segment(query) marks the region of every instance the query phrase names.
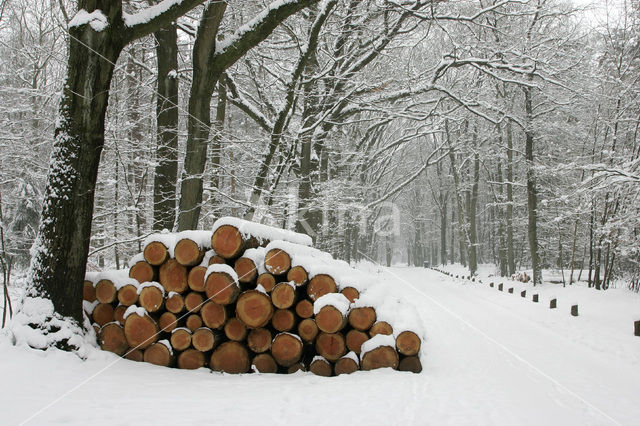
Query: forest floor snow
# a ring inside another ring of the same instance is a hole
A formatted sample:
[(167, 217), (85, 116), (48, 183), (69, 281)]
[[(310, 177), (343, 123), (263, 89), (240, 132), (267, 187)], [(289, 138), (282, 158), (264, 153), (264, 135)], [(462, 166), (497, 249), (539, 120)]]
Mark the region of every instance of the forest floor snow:
[[(0, 407), (3, 424), (162, 424), (193, 424), (205, 422), (214, 424), (379, 425), (409, 424), (424, 425), (631, 425), (640, 424), (640, 337), (633, 337), (633, 319), (640, 319), (640, 296), (618, 288), (602, 292), (578, 286), (564, 288), (550, 285), (540, 287), (541, 303), (531, 303), (531, 285), (515, 284), (518, 293), (508, 294), (506, 280), (504, 293), (489, 287), (486, 278), (482, 284), (447, 277), (438, 272), (419, 268), (377, 268), (381, 280), (413, 304), (428, 335), (422, 349), (423, 373), (416, 374), (382, 370), (325, 378), (302, 372), (291, 375), (226, 375), (205, 370), (185, 371), (122, 360), (112, 354), (95, 350), (86, 362), (71, 354), (52, 349), (46, 352), (12, 346), (5, 334), (0, 339)], [(570, 303), (580, 303), (580, 317), (569, 316)], [(558, 298), (558, 309), (549, 310), (547, 298), (552, 294)], [(520, 287), (528, 290), (527, 298), (520, 298)]]

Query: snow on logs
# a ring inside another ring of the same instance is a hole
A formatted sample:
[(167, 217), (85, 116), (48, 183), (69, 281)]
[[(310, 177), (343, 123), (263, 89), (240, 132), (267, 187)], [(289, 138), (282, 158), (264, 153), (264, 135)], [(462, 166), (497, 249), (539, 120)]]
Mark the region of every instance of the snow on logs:
[(215, 223), (212, 231), (192, 231), (153, 234), (145, 239), (143, 252), (131, 258), (128, 270), (87, 273), (83, 288), (83, 308), (93, 324), (101, 348), (131, 360), (184, 369), (195, 369), (207, 366), (212, 370), (228, 373), (290, 373), (308, 371), (321, 376), (332, 376), (379, 368), (390, 368), (418, 373), (422, 371), (420, 330), (415, 323), (417, 316), (371, 276), (353, 269), (348, 264), (312, 247), (309, 236), (233, 218), (222, 218)]

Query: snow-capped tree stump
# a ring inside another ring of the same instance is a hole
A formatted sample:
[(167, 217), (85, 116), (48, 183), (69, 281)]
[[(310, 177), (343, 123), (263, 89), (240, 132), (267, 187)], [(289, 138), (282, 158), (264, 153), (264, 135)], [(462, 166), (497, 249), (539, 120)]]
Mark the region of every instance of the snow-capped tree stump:
[(419, 357), (415, 356), (408, 356), (410, 357), (405, 357), (399, 362), (398, 369), (400, 371), (406, 371), (416, 373), (420, 373), (422, 370), (422, 365)]
[(222, 225), (216, 229), (211, 238), (211, 246), (216, 254), (226, 259), (234, 259), (240, 256), (246, 249), (258, 247), (258, 241), (254, 238), (244, 238), (242, 234), (235, 226), (229, 225)]
[(203, 367), (205, 364), (205, 358), (204, 354), (196, 349), (191, 348), (184, 351), (178, 355), (177, 362), (178, 368), (182, 369), (193, 370)]
[(287, 309), (293, 306), (296, 299), (296, 295), (295, 288), (288, 283), (284, 282), (276, 285), (273, 289), (271, 293), (271, 300), (274, 306), (279, 309)]
[(387, 322), (385, 321), (376, 321), (369, 330), (369, 336), (372, 337), (379, 334), (386, 335), (392, 335), (393, 333), (393, 329), (391, 325)]
[(110, 322), (114, 321), (114, 308), (112, 304), (106, 303), (100, 303), (93, 309), (92, 316), (93, 322), (97, 323), (101, 327)]
[(354, 329), (362, 331), (368, 331), (376, 321), (376, 310), (372, 307), (359, 307), (351, 309), (348, 315), (348, 322)]
[(109, 351), (121, 356), (126, 353), (129, 345), (125, 337), (123, 327), (114, 322), (111, 322), (102, 327), (99, 334), (99, 342), (101, 349)]
[(330, 276), (326, 274), (318, 274), (312, 278), (309, 282), (307, 286), (307, 293), (310, 299), (314, 301), (324, 295), (337, 292), (337, 286), (334, 279)]
[(203, 326), (203, 322), (201, 317), (197, 314), (192, 314), (187, 317), (187, 318), (185, 322), (186, 327), (193, 332), (194, 331), (199, 328)]
[(197, 313), (200, 311), (204, 301), (203, 295), (201, 293), (192, 291), (186, 294), (184, 298), (185, 307), (188, 312), (193, 313)]
[(141, 283), (153, 281), (157, 280), (157, 271), (152, 265), (145, 261), (139, 261), (132, 266), (129, 271), (129, 277), (134, 279)]
[(303, 344), (300, 338), (290, 333), (280, 333), (273, 339), (271, 347), (271, 353), (278, 364), (284, 367), (289, 367), (297, 363), (302, 357)]
[(168, 311), (172, 313), (177, 314), (183, 311), (185, 307), (184, 297), (180, 294), (172, 291), (165, 301), (165, 307)]
[(215, 371), (219, 371), (234, 374), (247, 373), (250, 369), (250, 360), (248, 352), (244, 345), (234, 341), (230, 341), (222, 344), (212, 353), (210, 361), (210, 368)]
[(128, 285), (123, 286), (118, 290), (117, 294), (117, 298), (120, 304), (126, 306), (130, 306), (136, 304), (138, 300), (137, 287), (131, 284), (126, 284)]
[(326, 359), (322, 357), (318, 356), (318, 357), (314, 358), (311, 363), (309, 369), (313, 374), (320, 376), (327, 377), (331, 377), (333, 374), (333, 369), (331, 363)]
[(177, 324), (178, 320), (175, 314), (171, 313), (173, 312), (166, 311), (159, 317), (158, 322), (161, 331), (170, 332), (177, 328)]
[(575, 317), (579, 316), (578, 305), (572, 305), (571, 308), (571, 316), (575, 316)]
[(245, 257), (239, 257), (234, 264), (234, 269), (237, 273), (239, 282), (245, 284), (254, 282), (256, 280), (258, 273), (257, 268), (252, 259)]
[(177, 262), (175, 259), (169, 259), (159, 267), (159, 283), (162, 285), (166, 292), (172, 292), (183, 293), (188, 288), (187, 273), (186, 267)]
[(316, 352), (321, 356), (332, 362), (336, 361), (347, 353), (345, 339), (341, 333), (320, 333), (317, 337), (315, 343)]
[(174, 248), (174, 256), (177, 262), (187, 267), (196, 265), (200, 263), (204, 257), (204, 253), (196, 242), (188, 238), (181, 238), (176, 244)]
[(191, 343), (194, 348), (201, 352), (206, 352), (212, 350), (216, 345), (219, 341), (216, 336), (210, 328), (202, 327), (197, 329), (192, 333), (191, 338)]
[(269, 351), (271, 347), (272, 335), (270, 330), (265, 328), (257, 328), (250, 331), (247, 337), (247, 345), (251, 351), (257, 353), (261, 353)]
[(399, 362), (398, 354), (395, 349), (389, 346), (380, 346), (365, 353), (361, 359), (361, 369), (366, 371), (381, 368), (390, 368), (397, 369)]
[(345, 287), (339, 292), (342, 294), (348, 299), (350, 303), (352, 303), (361, 296), (358, 290), (353, 287)]
[(202, 306), (200, 311), (200, 315), (204, 324), (209, 328), (218, 330), (224, 327), (225, 323), (227, 322), (228, 316), (227, 310), (225, 306), (217, 304), (211, 301), (208, 301)]
[(208, 299), (216, 303), (223, 305), (227, 305), (235, 302), (240, 292), (240, 288), (232, 276), (225, 272), (211, 272), (207, 277), (205, 283), (205, 292)]
[(159, 311), (164, 305), (164, 298), (162, 290), (157, 287), (153, 286), (147, 286), (141, 289), (140, 291), (138, 299), (138, 305), (144, 308), (147, 312), (152, 313)]
[(91, 281), (85, 280), (83, 284), (83, 299), (84, 301), (93, 302), (96, 300), (96, 295), (95, 288), (92, 282)]
[(313, 317), (313, 303), (312, 303), (307, 299), (303, 299), (297, 303), (295, 309), (296, 313), (299, 317), (304, 319)]
[(313, 318), (306, 318), (299, 323), (297, 328), (298, 334), (303, 341), (307, 343), (312, 343), (318, 335), (319, 330)]
[(402, 331), (396, 338), (396, 348), (399, 353), (406, 356), (413, 356), (418, 354), (421, 346), (421, 341), (417, 334), (411, 331)]
[(191, 331), (185, 328), (177, 328), (172, 331), (170, 338), (170, 342), (172, 347), (177, 350), (181, 351), (185, 350), (191, 346), (192, 335)]
[(272, 318), (271, 323), (274, 329), (279, 332), (287, 332), (293, 330), (296, 324), (296, 317), (293, 311), (288, 309), (277, 309), (274, 313)]
[(173, 357), (171, 352), (167, 346), (163, 343), (159, 342), (155, 342), (143, 351), (143, 359), (145, 362), (160, 366), (164, 366), (167, 367), (171, 365), (173, 361)]
[(227, 338), (232, 341), (243, 341), (246, 337), (248, 332), (245, 324), (236, 317), (231, 317), (227, 322), (224, 327), (224, 332)]
[(353, 329), (348, 331), (345, 337), (346, 345), (349, 351), (352, 351), (359, 355), (361, 351), (361, 345), (370, 338), (367, 333), (357, 330)]
[(292, 282), (298, 287), (306, 284), (308, 280), (308, 276), (307, 272), (304, 267), (298, 265), (291, 268), (287, 273), (287, 281)]
[(207, 269), (203, 266), (195, 266), (189, 270), (187, 278), (188, 287), (193, 291), (201, 292), (205, 292), (205, 286), (204, 279)]
[(270, 354), (266, 353), (260, 353), (253, 358), (252, 362), (252, 366), (257, 372), (262, 373), (276, 373), (278, 370), (278, 366), (275, 360)]
[(268, 272), (275, 276), (281, 275), (287, 273), (291, 267), (291, 259), (289, 255), (284, 251), (278, 248), (275, 248), (268, 251), (265, 256), (264, 265)]
[(322, 307), (315, 317), (315, 322), (321, 332), (328, 333), (335, 333), (343, 329), (347, 323), (347, 320), (342, 313), (342, 312), (332, 305), (327, 305)]
[(256, 290), (249, 290), (242, 293), (238, 298), (236, 305), (236, 316), (249, 328), (258, 328), (266, 326), (269, 322), (274, 312), (274, 308), (268, 295)]
[(352, 357), (348, 355), (345, 355), (335, 362), (334, 367), (334, 371), (336, 376), (343, 374), (350, 374), (355, 372), (359, 370), (359, 364), (356, 357)]
[(159, 327), (155, 320), (145, 313), (140, 315), (138, 312), (132, 312), (125, 318), (124, 333), (127, 341), (130, 347), (143, 350), (158, 340)]
[(113, 281), (106, 279), (98, 281), (95, 287), (95, 295), (97, 300), (101, 303), (112, 303), (115, 299), (116, 301), (117, 291)]
[(144, 247), (143, 255), (146, 262), (154, 266), (158, 266), (162, 264), (169, 259), (169, 253), (167, 248), (162, 242), (156, 241), (152, 241)]
[(257, 285), (261, 285), (264, 289), (268, 293), (272, 291), (276, 284), (276, 282), (275, 277), (271, 274), (267, 272), (268, 273), (263, 273), (258, 276), (256, 280)]

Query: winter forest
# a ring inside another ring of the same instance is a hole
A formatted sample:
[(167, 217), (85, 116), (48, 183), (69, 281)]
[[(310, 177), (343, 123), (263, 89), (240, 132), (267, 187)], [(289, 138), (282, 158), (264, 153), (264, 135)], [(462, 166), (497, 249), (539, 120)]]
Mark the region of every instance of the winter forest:
[[(1, 264), (4, 276), (28, 269), (31, 259), (46, 263), (37, 253), (42, 238), (54, 240), (62, 229), (76, 229), (79, 240), (90, 238), (86, 270), (110, 266), (122, 269), (149, 233), (161, 230), (208, 229), (219, 216), (236, 216), (309, 234), (317, 246), (346, 261), (366, 259), (384, 264), (405, 263), (412, 265), (462, 263), (473, 276), (479, 263), (492, 263), (503, 277), (528, 269), (534, 283), (542, 283), (542, 268), (561, 270), (563, 284), (583, 280), (599, 290), (618, 279), (637, 292), (640, 272), (637, 234), (639, 230), (638, 171), (640, 156), (638, 81), (640, 77), (640, 9), (634, 1), (590, 4), (557, 0), (452, 1), (392, 0), (166, 1), (154, 8), (146, 1), (61, 0), (57, 1), (3, 0), (0, 4), (0, 209)], [(70, 251), (64, 267), (79, 271), (75, 242), (49, 243), (46, 250)], [(79, 217), (59, 228), (52, 227), (52, 217), (74, 213)], [(65, 189), (74, 174), (89, 176), (87, 181)], [(53, 206), (55, 197), (72, 201)], [(120, 18), (126, 30), (111, 23)]]

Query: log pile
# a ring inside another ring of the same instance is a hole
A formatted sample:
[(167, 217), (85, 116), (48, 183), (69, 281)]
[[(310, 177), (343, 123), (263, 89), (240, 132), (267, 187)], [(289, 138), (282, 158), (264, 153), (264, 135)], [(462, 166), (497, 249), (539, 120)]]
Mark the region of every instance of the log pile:
[(85, 312), (91, 320), (101, 348), (131, 360), (184, 369), (195, 369), (207, 366), (213, 370), (229, 373), (293, 373), (300, 370), (323, 376), (331, 376), (386, 367), (418, 373), (422, 370), (420, 359), (421, 340), (417, 331), (410, 329), (394, 329), (388, 318), (379, 318), (375, 306), (361, 298), (361, 292), (366, 290), (355, 278), (358, 272), (326, 253), (313, 248), (308, 236), (232, 218), (222, 218), (215, 223), (212, 231), (152, 234), (144, 243), (144, 251), (133, 258), (125, 271), (87, 273), (83, 294)]

